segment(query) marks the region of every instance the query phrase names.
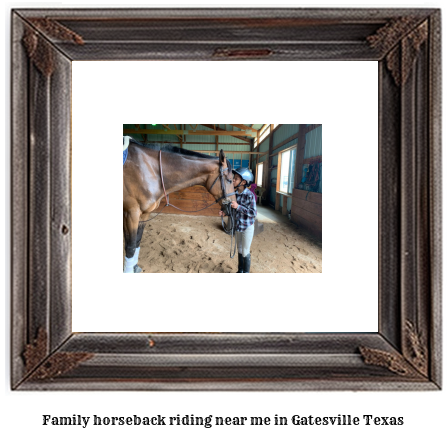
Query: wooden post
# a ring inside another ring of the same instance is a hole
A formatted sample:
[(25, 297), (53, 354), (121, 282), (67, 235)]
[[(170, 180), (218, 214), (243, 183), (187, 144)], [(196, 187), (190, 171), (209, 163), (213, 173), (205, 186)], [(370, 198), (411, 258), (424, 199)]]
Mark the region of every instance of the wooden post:
[(278, 211), (280, 210), (280, 205), (281, 195), (278, 193), (280, 189), (280, 177), (281, 159), (282, 157), (280, 153), (278, 156), (277, 175), (276, 191), (275, 206), (275, 210)]
[(277, 192), (276, 191), (275, 204), (275, 210), (278, 211), (280, 210), (280, 201), (281, 195)]
[(276, 191), (276, 192), (280, 191), (280, 170), (281, 168), (282, 156), (280, 152), (278, 155), (277, 173)]
[(282, 213), (282, 215), (287, 215), (287, 209), (288, 197), (284, 196), (282, 196), (283, 200)]
[(294, 184), (294, 188), (297, 188), (301, 181), (303, 169), (305, 152), (306, 138), (307, 128), (305, 124), (300, 124), (299, 126), (298, 139), (298, 143), (296, 157), (295, 173)]
[[(252, 154), (249, 154), (249, 168), (252, 169)], [(250, 152), (253, 152), (254, 140), (252, 139), (250, 143)], [(255, 170), (256, 172), (256, 168), (255, 166)]]
[[(271, 157), (273, 146), (273, 135), (269, 135), (269, 150), (267, 160), (265, 161), (267, 164), (267, 181), (266, 185), (267, 197), (268, 203), (270, 199), (271, 183), (272, 157)], [(258, 140), (259, 142), (259, 130), (258, 132)], [(259, 143), (258, 142), (258, 147), (259, 147)]]

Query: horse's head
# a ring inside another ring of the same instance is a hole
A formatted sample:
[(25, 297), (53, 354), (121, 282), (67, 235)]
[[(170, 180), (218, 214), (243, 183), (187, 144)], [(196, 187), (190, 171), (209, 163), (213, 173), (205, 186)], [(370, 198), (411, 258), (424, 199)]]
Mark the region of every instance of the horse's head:
[(219, 166), (217, 178), (216, 180), (215, 177), (210, 178), (210, 186), (209, 191), (215, 198), (219, 200), (219, 204), (222, 206), (229, 205), (232, 201), (236, 201), (236, 198), (234, 194), (233, 180), (233, 176), (231, 163), (226, 158), (222, 149), (219, 154)]

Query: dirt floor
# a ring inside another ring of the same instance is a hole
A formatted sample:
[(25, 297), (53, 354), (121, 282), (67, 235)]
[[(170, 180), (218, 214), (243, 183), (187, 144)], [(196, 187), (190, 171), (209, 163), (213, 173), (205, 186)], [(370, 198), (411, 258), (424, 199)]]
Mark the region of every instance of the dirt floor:
[[(143, 273), (231, 273), (237, 271), (237, 253), (233, 259), (230, 258), (230, 241), (231, 237), (222, 230), (221, 219), (217, 217), (160, 214), (156, 219), (147, 223), (142, 239), (138, 265), (143, 269)], [(251, 268), (251, 273), (322, 273), (322, 245), (289, 221), (276, 222), (266, 218), (260, 221), (264, 226), (264, 230), (254, 237), (251, 248), (252, 259)]]

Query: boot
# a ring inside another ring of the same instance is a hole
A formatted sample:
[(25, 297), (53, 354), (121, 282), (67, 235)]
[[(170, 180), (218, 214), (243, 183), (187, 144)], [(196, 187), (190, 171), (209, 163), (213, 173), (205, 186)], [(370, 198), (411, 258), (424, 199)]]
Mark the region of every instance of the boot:
[(242, 273), (244, 272), (243, 267), (243, 261), (244, 259), (241, 253), (238, 253), (238, 269), (237, 273)]
[(251, 255), (252, 254), (248, 254), (247, 256), (243, 258), (243, 273), (250, 273)]

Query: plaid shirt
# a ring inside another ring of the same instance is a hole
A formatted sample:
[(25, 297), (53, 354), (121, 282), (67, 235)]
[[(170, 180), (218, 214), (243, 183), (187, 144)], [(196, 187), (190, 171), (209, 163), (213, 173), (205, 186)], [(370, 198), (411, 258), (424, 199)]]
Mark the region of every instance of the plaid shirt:
[(239, 205), (236, 211), (236, 231), (241, 232), (245, 231), (248, 227), (254, 224), (257, 213), (256, 203), (255, 199), (255, 195), (246, 187), (242, 193), (236, 193), (236, 200)]

